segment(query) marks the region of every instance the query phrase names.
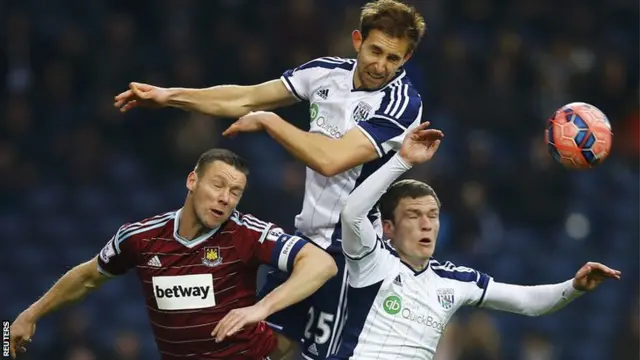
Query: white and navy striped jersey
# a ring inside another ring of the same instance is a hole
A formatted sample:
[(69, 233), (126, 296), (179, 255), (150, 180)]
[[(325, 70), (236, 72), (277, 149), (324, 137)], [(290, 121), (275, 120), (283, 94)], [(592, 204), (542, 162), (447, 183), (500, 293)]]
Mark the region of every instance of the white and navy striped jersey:
[[(340, 252), (341, 233), (339, 215), (343, 208), (347, 197), (353, 189), (389, 159), (401, 144), (407, 129), (417, 126), (421, 122), (422, 110), (422, 102), (420, 96), (409, 80), (404, 70), (400, 70), (385, 87), (375, 90), (354, 90), (353, 81), (356, 60), (333, 57), (325, 57), (316, 59), (284, 73), (281, 79), (292, 95), (300, 101), (307, 100), (310, 104), (310, 132), (319, 133), (332, 138), (339, 138), (356, 126), (373, 142), (379, 155), (378, 159), (332, 177), (326, 177), (308, 168), (306, 175), (306, 190), (302, 209), (295, 221), (295, 226), (300, 233), (323, 248)], [(373, 209), (369, 217), (372, 222), (377, 223), (377, 214)]]
[(557, 284), (533, 286), (521, 286), (496, 282), (487, 275), (470, 268), (457, 266), (449, 262), (441, 263), (431, 258), (422, 271), (417, 271), (403, 261), (392, 247), (378, 236), (367, 218), (368, 210), (380, 197), (398, 176), (409, 169), (397, 154), (385, 164), (351, 194), (341, 215), (344, 235), (342, 245), (346, 260), (349, 283), (347, 294), (347, 317), (338, 351), (327, 359), (373, 360), (377, 359), (420, 360), (432, 360), (439, 341), (449, 320), (462, 305), (479, 306), (533, 316), (549, 313), (561, 308), (581, 293), (573, 289), (572, 280)]
[(351, 259), (347, 258), (350, 284), (347, 294), (348, 302), (348, 314), (342, 335), (341, 344), (337, 353), (332, 359), (433, 359), (439, 341), (451, 317), (462, 305), (479, 305), (483, 300), (490, 278), (485, 274), (469, 268), (459, 267), (447, 262), (443, 264), (431, 259), (423, 271), (415, 271), (401, 260), (393, 248), (378, 238), (372, 251)]

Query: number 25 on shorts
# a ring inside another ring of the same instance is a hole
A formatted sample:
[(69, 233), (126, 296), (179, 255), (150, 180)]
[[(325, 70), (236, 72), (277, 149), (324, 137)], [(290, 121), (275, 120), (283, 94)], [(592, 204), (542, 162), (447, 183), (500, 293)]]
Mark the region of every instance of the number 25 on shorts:
[(315, 317), (315, 311), (314, 307), (310, 307), (308, 314), (308, 320), (305, 329), (305, 338), (309, 340), (314, 336), (314, 342), (319, 345), (324, 344), (330, 340), (332, 332), (332, 324), (334, 320), (334, 315), (329, 313), (319, 312), (315, 328), (312, 334), (312, 328), (314, 323)]

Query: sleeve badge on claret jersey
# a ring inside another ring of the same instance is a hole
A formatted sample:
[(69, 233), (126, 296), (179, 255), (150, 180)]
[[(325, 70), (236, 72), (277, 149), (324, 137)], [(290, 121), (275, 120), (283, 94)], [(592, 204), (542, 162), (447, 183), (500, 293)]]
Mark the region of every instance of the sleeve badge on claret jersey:
[(205, 247), (204, 250), (204, 255), (202, 259), (202, 263), (206, 266), (210, 267), (214, 267), (222, 263), (222, 258), (220, 255), (220, 248), (218, 247)]
[(110, 258), (116, 255), (115, 245), (114, 242), (114, 238), (113, 238), (104, 246), (99, 255), (101, 259), (105, 264), (109, 262)]
[(272, 228), (268, 233), (266, 237), (266, 241), (267, 240), (275, 242), (279, 240), (280, 236), (281, 236), (284, 234), (284, 230), (282, 228), (276, 227), (274, 228)]

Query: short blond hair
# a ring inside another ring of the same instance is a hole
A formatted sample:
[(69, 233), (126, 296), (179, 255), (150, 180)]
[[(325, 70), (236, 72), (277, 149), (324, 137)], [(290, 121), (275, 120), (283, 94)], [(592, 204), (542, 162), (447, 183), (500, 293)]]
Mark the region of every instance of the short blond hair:
[(426, 25), (423, 16), (413, 7), (405, 4), (398, 0), (376, 0), (370, 2), (363, 6), (360, 18), (360, 30), (365, 40), (372, 30), (379, 30), (390, 36), (397, 38), (406, 38), (410, 41), (409, 51), (413, 51), (417, 46), (425, 33)]

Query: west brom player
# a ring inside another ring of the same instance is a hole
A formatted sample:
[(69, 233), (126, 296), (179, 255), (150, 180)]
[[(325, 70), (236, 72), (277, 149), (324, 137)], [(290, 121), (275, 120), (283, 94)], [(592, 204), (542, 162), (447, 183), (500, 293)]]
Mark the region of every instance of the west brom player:
[[(347, 282), (340, 242), (342, 237), (339, 216), (349, 193), (368, 176), (390, 158), (401, 143), (406, 131), (420, 124), (422, 113), (422, 100), (403, 69), (424, 34), (425, 24), (421, 15), (414, 9), (396, 0), (377, 0), (364, 5), (361, 15), (360, 29), (351, 33), (357, 59), (327, 57), (316, 59), (284, 73), (280, 79), (253, 86), (225, 85), (204, 89), (160, 88), (146, 84), (132, 83), (130, 89), (115, 97), (115, 106), (125, 111), (138, 106), (170, 106), (221, 117), (241, 117), (224, 134), (230, 137), (240, 132), (265, 131), (307, 166), (305, 199), (300, 214), (296, 217), (295, 226), (303, 236), (333, 254), (340, 270), (339, 274), (304, 302), (272, 316), (268, 319), (275, 329), (295, 341), (301, 339), (306, 358), (323, 359), (337, 348), (338, 333), (342, 326), (345, 316)], [(302, 131), (274, 114), (263, 111), (291, 104), (307, 100), (310, 104), (310, 132)], [(266, 294), (286, 279), (286, 274), (271, 272), (261, 294)], [(369, 219), (378, 224), (376, 211), (371, 211)]]
[[(147, 311), (162, 359), (238, 359), (263, 360), (276, 351), (277, 339), (263, 321), (270, 314), (306, 298), (337, 273), (336, 265), (329, 255), (298, 237), (285, 234), (279, 227), (235, 210), (245, 188), (247, 169), (241, 160), (229, 150), (213, 149), (204, 153), (187, 179), (188, 194), (183, 208), (137, 222), (123, 225), (95, 258), (70, 270), (45, 295), (17, 317), (11, 328), (11, 353), (22, 351), (33, 335), (36, 322), (44, 315), (63, 305), (80, 298), (106, 281), (135, 268), (145, 294)], [(270, 264), (284, 271), (292, 271), (288, 281), (256, 303), (256, 277), (259, 264)]]
[[(341, 216), (343, 235), (342, 247), (346, 257), (349, 275), (348, 316), (338, 352), (328, 359), (372, 360), (377, 359), (433, 359), (438, 342), (449, 320), (461, 306), (478, 306), (532, 316), (547, 314), (560, 309), (585, 291), (592, 290), (607, 278), (620, 279), (620, 272), (598, 263), (588, 263), (579, 270), (573, 279), (557, 284), (534, 286), (521, 286), (497, 282), (485, 274), (469, 268), (456, 266), (449, 262), (441, 263), (432, 258), (438, 236), (440, 203), (436, 194), (430, 186), (415, 180), (402, 180), (392, 184), (397, 178), (414, 165), (428, 161), (435, 154), (443, 134), (437, 130), (429, 130), (426, 122), (412, 131), (405, 139), (399, 152), (351, 193)], [(391, 240), (389, 244), (379, 237), (367, 218), (371, 208), (378, 200), (383, 223), (384, 235)]]

